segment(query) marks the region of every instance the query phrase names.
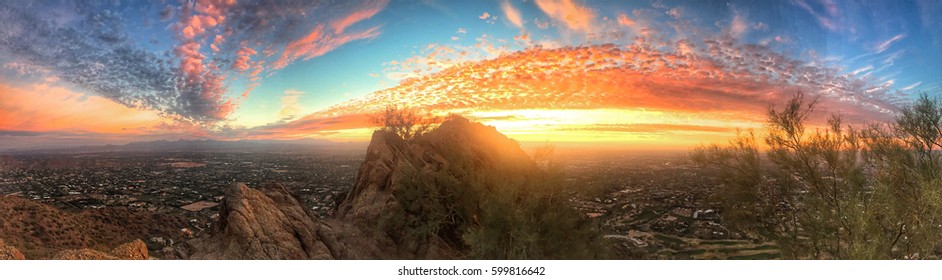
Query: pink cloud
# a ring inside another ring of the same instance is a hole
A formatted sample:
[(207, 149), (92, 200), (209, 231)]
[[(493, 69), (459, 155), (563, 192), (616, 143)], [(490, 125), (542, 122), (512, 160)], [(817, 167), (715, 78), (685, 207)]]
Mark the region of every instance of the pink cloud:
[(730, 35), (735, 38), (740, 38), (749, 30), (749, 25), (746, 20), (744, 16), (736, 12), (731, 23), (730, 22), (729, 31)]
[(384, 9), (388, 3), (388, 0), (381, 0), (379, 1), (370, 2), (361, 6), (355, 11), (342, 18), (331, 23), (334, 34), (342, 34), (348, 27), (361, 21), (372, 17)]
[(298, 59), (306, 60), (320, 56), (339, 47), (352, 41), (374, 38), (379, 35), (379, 27), (373, 27), (366, 30), (351, 33), (335, 34), (326, 34), (324, 25), (318, 25), (309, 33), (305, 36), (288, 44), (285, 48), (280, 58), (273, 63), (273, 68), (278, 69), (283, 68), (292, 62)]
[[(223, 83), (225, 79), (215, 64), (203, 64), (207, 57), (201, 51), (201, 47), (210, 29), (224, 23), (226, 18), (225, 12), (235, 4), (235, 0), (202, 0), (190, 3), (182, 5), (180, 19), (173, 27), (179, 32), (176, 36), (180, 42), (174, 49), (174, 54), (178, 57), (180, 70), (186, 79), (182, 86), (181, 98), (192, 100), (184, 105), (193, 107), (191, 109), (217, 120), (225, 119), (235, 108), (235, 104), (230, 100), (223, 100), (223, 95), (226, 89)], [(215, 52), (219, 52), (219, 45), (225, 39), (217, 34), (209, 48)]]
[(174, 50), (175, 55), (180, 58), (180, 68), (187, 78), (195, 82), (202, 81), (202, 76), (205, 70), (203, 63), (205, 56), (200, 51), (200, 43), (193, 41), (189, 41), (177, 46)]
[(678, 7), (676, 7), (667, 11), (666, 14), (670, 16), (675, 19), (680, 19), (683, 15), (684, 14), (682, 8)]
[(280, 57), (272, 63), (272, 69), (280, 69), (299, 59), (306, 60), (323, 55), (341, 46), (353, 41), (376, 38), (375, 37), (380, 35), (379, 26), (375, 26), (364, 30), (355, 31), (351, 32), (347, 30), (351, 25), (366, 19), (370, 18), (385, 8), (388, 2), (385, 0), (370, 3), (359, 7), (354, 11), (336, 20), (331, 21), (327, 24), (318, 24), (306, 35), (291, 42), (286, 45)]
[(244, 72), (248, 70), (251, 66), (251, 56), (258, 54), (253, 48), (243, 47), (237, 51), (236, 56), (236, 60), (232, 63), (232, 68), (240, 72)]

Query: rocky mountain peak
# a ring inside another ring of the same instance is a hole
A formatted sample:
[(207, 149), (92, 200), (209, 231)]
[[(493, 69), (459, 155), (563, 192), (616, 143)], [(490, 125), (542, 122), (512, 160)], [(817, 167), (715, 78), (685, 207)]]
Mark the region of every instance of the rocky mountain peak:
[[(509, 178), (535, 175), (536, 165), (520, 148), (517, 142), (501, 134), (494, 128), (459, 117), (452, 117), (433, 130), (408, 141), (394, 133), (380, 130), (374, 133), (354, 183), (332, 217), (322, 219), (312, 218), (284, 186), (274, 184), (256, 190), (243, 184), (236, 184), (227, 191), (225, 200), (220, 208), (220, 218), (211, 235), (193, 242), (194, 253), (189, 257), (196, 259), (451, 259), (467, 257), (469, 248), (463, 236), (477, 223), (476, 218), (488, 188), (504, 183), (484, 178), (490, 176)], [(425, 211), (447, 215), (445, 224), (428, 224), (430, 219), (443, 219), (439, 216), (427, 217)], [(432, 193), (436, 198), (416, 202), (416, 194)], [(459, 194), (468, 195), (467, 199), (457, 200)], [(426, 232), (419, 230), (429, 226), (434, 227)]]

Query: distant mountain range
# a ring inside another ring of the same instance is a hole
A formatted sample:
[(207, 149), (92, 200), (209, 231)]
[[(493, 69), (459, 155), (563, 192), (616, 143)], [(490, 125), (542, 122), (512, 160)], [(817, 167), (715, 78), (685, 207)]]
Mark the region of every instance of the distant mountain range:
[(336, 142), (328, 140), (318, 139), (276, 140), (245, 140), (231, 141), (209, 140), (185, 140), (181, 139), (173, 141), (164, 140), (140, 142), (134, 142), (123, 145), (112, 145), (65, 147), (29, 148), (0, 150), (0, 154), (56, 153), (86, 153), (109, 152), (170, 152), (189, 151), (193, 152), (208, 151), (244, 151), (248, 152), (269, 151), (287, 151), (299, 149), (350, 149), (365, 148), (368, 143), (364, 142)]

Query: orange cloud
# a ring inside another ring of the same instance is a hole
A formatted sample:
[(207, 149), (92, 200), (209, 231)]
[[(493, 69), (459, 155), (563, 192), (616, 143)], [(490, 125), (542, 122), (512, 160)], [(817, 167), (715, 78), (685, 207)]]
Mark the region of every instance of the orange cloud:
[(621, 25), (625, 26), (630, 27), (634, 25), (634, 21), (633, 21), (625, 14), (619, 14), (617, 18), (617, 22)]
[(695, 143), (698, 136), (727, 135), (732, 127), (760, 127), (768, 104), (781, 104), (799, 90), (820, 97), (820, 114), (812, 119), (821, 123), (829, 112), (841, 112), (849, 121), (857, 123), (890, 118), (899, 99), (884, 85), (871, 85), (852, 76), (841, 75), (839, 69), (807, 66), (805, 62), (791, 59), (759, 45), (739, 45), (729, 41), (707, 40), (698, 45), (684, 41), (678, 42), (675, 50), (665, 51), (648, 47), (642, 42), (626, 47), (603, 45), (549, 49), (533, 48), (475, 62), (461, 62), (434, 73), (404, 80), (397, 86), (337, 105), (325, 110), (277, 127), (283, 132), (297, 134), (325, 129), (349, 129), (365, 127), (363, 121), (341, 123), (356, 119), (342, 116), (359, 116), (381, 110), (389, 104), (407, 104), (414, 108), (442, 114), (457, 113), (485, 118), (486, 122), (519, 139), (555, 139), (564, 135), (568, 139), (586, 139), (597, 136), (607, 140), (639, 139), (668, 133), (674, 135), (685, 134), (686, 143)]
[(237, 51), (236, 56), (236, 60), (232, 63), (232, 68), (240, 72), (244, 72), (248, 70), (251, 66), (250, 62), (252, 56), (257, 54), (257, 50), (256, 52), (253, 48), (243, 47)]
[(515, 26), (519, 28), (523, 28), (523, 22), (520, 13), (510, 2), (505, 0), (501, 4), (501, 8), (506, 18)]
[(590, 9), (576, 3), (571, 0), (563, 0), (559, 1), (551, 0), (536, 0), (537, 6), (545, 13), (553, 19), (564, 24), (568, 29), (585, 33), (590, 33), (595, 29), (593, 23), (595, 16), (594, 12)]
[(595, 125), (578, 128), (573, 130), (592, 131), (607, 131), (630, 132), (636, 133), (638, 132), (651, 133), (674, 132), (719, 132), (723, 133), (732, 132), (736, 130), (730, 127), (708, 126), (701, 125), (679, 124), (657, 124), (644, 123), (640, 124)]

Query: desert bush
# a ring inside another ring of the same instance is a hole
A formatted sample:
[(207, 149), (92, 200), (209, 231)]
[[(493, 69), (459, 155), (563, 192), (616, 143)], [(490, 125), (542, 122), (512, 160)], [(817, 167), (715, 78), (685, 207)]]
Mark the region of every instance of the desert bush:
[(413, 109), (407, 108), (401, 108), (394, 106), (387, 106), (384, 110), (369, 117), (369, 121), (374, 125), (379, 126), (379, 130), (390, 132), (395, 134), (405, 140), (412, 141), (415, 137), (423, 134), (431, 130), (436, 122), (441, 121), (432, 115), (419, 113)]
[(731, 227), (750, 233), (767, 233), (771, 231), (769, 221), (774, 219), (773, 198), (769, 196), (771, 192), (762, 173), (759, 150), (754, 131), (737, 131), (737, 136), (726, 145), (714, 144), (695, 148), (690, 156), (694, 163), (698, 164), (701, 168), (706, 169), (719, 178), (720, 185), (717, 191), (710, 197), (710, 201), (718, 203), (723, 211), (723, 216)]
[(912, 104), (902, 109), (895, 122), (888, 124), (875, 124), (859, 129), (844, 124), (841, 115), (833, 115), (828, 119), (826, 128), (810, 130), (805, 126), (816, 105), (816, 99), (808, 100), (799, 92), (780, 109), (770, 105), (764, 139), (768, 150), (766, 154), (769, 165), (764, 167), (752, 134), (745, 136), (741, 134), (727, 146), (706, 146), (697, 148), (690, 156), (704, 167), (711, 166), (716, 169), (716, 177), (723, 185), (724, 217), (748, 228), (749, 218), (758, 217), (751, 228), (779, 243), (787, 257), (798, 258), (875, 259), (904, 258), (925, 258), (938, 255), (938, 250), (942, 244), (942, 184), (938, 152), (942, 128), (942, 103), (923, 95)]

